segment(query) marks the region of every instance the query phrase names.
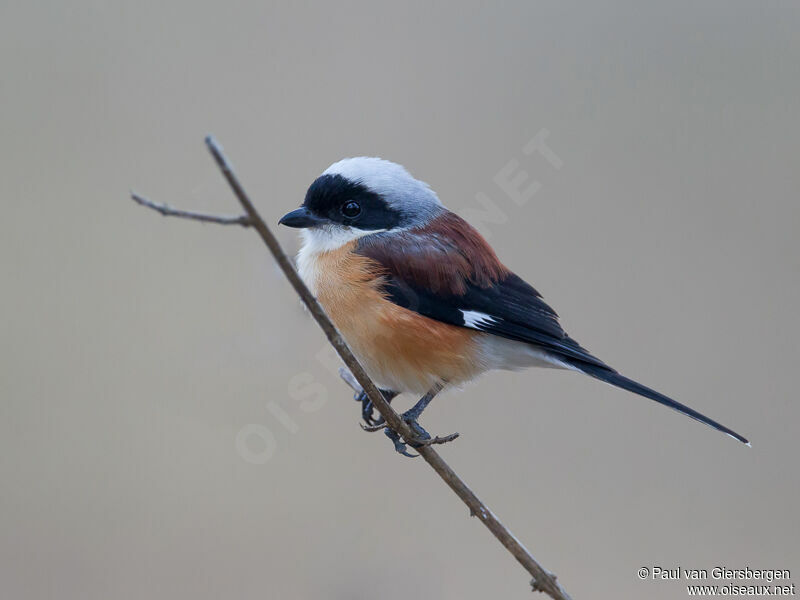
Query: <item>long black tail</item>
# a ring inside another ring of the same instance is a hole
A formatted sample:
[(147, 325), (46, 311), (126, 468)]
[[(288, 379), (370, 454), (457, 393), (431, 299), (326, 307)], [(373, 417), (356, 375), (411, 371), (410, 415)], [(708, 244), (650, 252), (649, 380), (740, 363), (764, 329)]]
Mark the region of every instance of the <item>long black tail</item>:
[(576, 360), (567, 360), (572, 366), (584, 373), (605, 382), (637, 394), (655, 401), (722, 432), (739, 441), (750, 446), (748, 440), (732, 430), (694, 410), (637, 382), (625, 377), (610, 369)]

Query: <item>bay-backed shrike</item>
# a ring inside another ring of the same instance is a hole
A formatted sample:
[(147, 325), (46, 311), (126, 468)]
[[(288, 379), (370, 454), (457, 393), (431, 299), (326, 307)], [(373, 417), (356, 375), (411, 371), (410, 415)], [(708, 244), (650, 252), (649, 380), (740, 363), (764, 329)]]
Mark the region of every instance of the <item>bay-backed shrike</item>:
[[(747, 439), (700, 413), (622, 375), (584, 349), (562, 329), (555, 311), (544, 302), (539, 292), (502, 264), (491, 247), (473, 227), (445, 207), (428, 185), (412, 177), (402, 166), (379, 158), (360, 157), (344, 159), (330, 166), (309, 188), (302, 206), (284, 216), (279, 223), (302, 230), (303, 244), (298, 256), (299, 272), (368, 373), (389, 400), (403, 391), (424, 396), (404, 417), (419, 438), (408, 442), (423, 444), (429, 436), (415, 421), (433, 397), (445, 387), (458, 385), (494, 368), (512, 370), (532, 366), (560, 368), (576, 371), (653, 400), (708, 425), (746, 444)], [(367, 424), (377, 424), (372, 418), (372, 406), (362, 394), (362, 413)], [(406, 448), (394, 433), (386, 429), (399, 452)]]

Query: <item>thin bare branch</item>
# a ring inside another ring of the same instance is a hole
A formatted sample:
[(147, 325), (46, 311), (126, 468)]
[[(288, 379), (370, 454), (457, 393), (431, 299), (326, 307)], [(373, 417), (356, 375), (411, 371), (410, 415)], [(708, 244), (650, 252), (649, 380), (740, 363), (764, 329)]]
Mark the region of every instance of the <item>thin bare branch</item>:
[[(205, 143), (246, 213), (236, 224), (254, 227), (273, 255), (279, 266), (349, 370), (342, 378), (357, 391), (364, 390), (374, 406), (385, 420), (388, 426), (407, 440), (414, 440), (414, 434), (408, 425), (389, 404), (365, 371), (320, 305), (301, 279), (277, 240), (254, 207), (235, 174), (221, 147), (212, 137), (208, 136)], [(555, 600), (571, 600), (552, 574), (545, 570), (530, 553), (474, 493), (430, 445), (425, 445), (415, 449), (467, 506), (471, 515), (478, 517), (499, 541), (532, 576), (532, 590), (546, 593)], [(235, 224), (226, 217), (216, 217), (172, 209), (166, 206), (148, 201), (134, 195), (134, 200), (163, 214), (222, 224)]]
[(225, 216), (208, 214), (174, 208), (166, 204), (153, 202), (141, 196), (134, 192), (131, 192), (131, 198), (138, 204), (154, 210), (165, 216), (169, 216), (224, 225), (238, 225), (249, 228), (252, 224), (250, 219), (247, 215), (233, 216)]

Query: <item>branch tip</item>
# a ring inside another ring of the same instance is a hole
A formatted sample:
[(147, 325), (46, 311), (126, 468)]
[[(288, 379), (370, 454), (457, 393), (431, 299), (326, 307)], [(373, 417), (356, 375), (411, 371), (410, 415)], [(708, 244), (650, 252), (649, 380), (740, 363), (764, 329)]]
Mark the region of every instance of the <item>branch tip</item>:
[(232, 166), (231, 164), (225, 155), (222, 146), (217, 141), (213, 134), (208, 134), (205, 138), (205, 144), (221, 168), (226, 171), (232, 171)]

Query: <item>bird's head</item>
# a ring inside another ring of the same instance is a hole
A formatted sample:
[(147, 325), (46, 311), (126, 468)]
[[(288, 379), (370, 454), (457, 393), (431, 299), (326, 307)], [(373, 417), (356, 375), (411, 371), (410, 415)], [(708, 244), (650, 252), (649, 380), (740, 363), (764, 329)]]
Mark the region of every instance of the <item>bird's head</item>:
[(278, 223), (291, 227), (306, 229), (305, 239), (333, 248), (363, 236), (378, 232), (412, 228), (422, 226), (442, 212), (444, 208), (436, 195), (427, 184), (416, 179), (401, 165), (380, 158), (366, 157), (345, 158), (331, 165), (310, 186), (301, 207), (287, 214)]

